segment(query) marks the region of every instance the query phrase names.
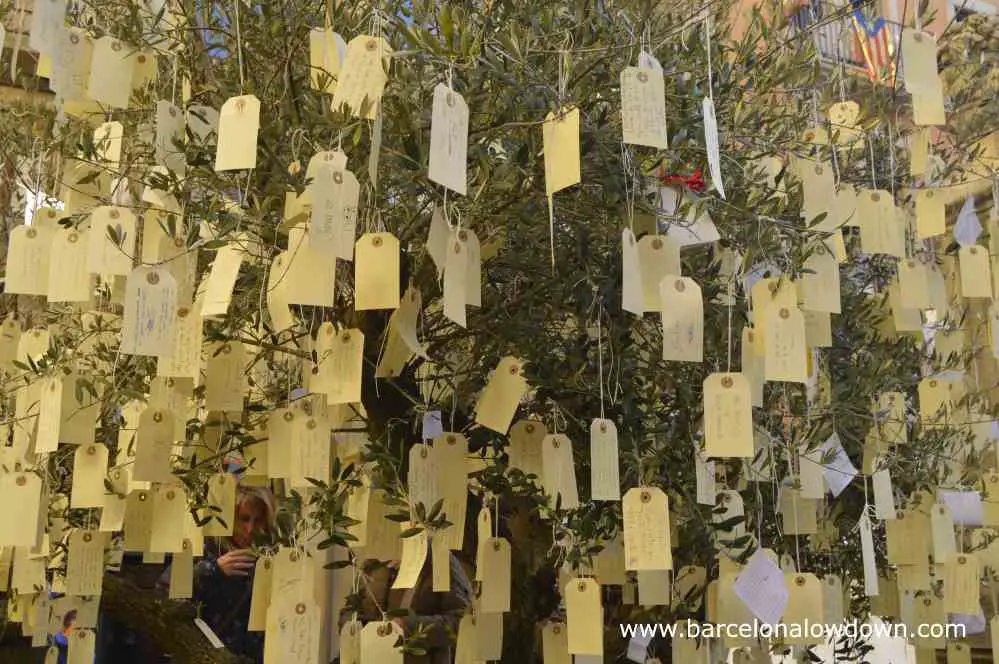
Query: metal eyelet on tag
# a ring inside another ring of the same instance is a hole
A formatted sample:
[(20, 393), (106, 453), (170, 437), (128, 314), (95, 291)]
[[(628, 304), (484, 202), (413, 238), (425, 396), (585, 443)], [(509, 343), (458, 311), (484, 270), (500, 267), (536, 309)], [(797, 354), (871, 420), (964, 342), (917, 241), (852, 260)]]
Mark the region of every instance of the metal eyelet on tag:
[(67, 239), (69, 243), (74, 244), (78, 241), (78, 235), (76, 232), (72, 232), (68, 235)]
[(640, 71), (637, 77), (640, 82), (645, 83), (647, 82), (648, 78), (648, 76), (646, 72)]
[(662, 248), (663, 244), (661, 239), (657, 237), (657, 238), (653, 239), (651, 245), (653, 249), (658, 250)]
[(678, 279), (675, 283), (674, 286), (676, 291), (679, 292), (684, 292), (686, 287), (684, 282), (683, 281)]
[(552, 633), (556, 635), (560, 634), (561, 632), (561, 627), (558, 625), (556, 625), (552, 627)]
[(306, 425), (308, 429), (313, 430), (311, 429), (315, 429), (317, 425), (316, 424), (315, 420), (311, 419), (309, 420), (308, 420)]
[(27, 481), (26, 477), (22, 475), (17, 477), (16, 482), (17, 486), (22, 486), (26, 485)]
[(172, 501), (175, 497), (176, 495), (174, 490), (168, 490), (165, 495), (166, 499)]
[(493, 549), (498, 552), (501, 548), (501, 544), (498, 540), (493, 542)]
[(796, 585), (800, 587), (805, 585), (806, 581), (804, 577), (802, 576), (797, 576), (795, 580)]
[(349, 343), (351, 340), (351, 334), (348, 332), (344, 332), (342, 336), (342, 339), (343, 343)]
[(121, 43), (117, 41), (113, 41), (111, 45), (111, 49), (116, 52), (120, 51), (122, 47)]
[(558, 438), (553, 438), (552, 440), (552, 444), (553, 448), (558, 449), (560, 445)]
[(161, 412), (156, 412), (153, 414), (153, 418), (154, 422), (160, 422), (163, 420), (163, 416)]
[(730, 376), (726, 376), (722, 378), (721, 385), (726, 388), (731, 388), (734, 384), (733, 380)]
[(140, 502), (145, 502), (147, 498), (147, 494), (144, 492), (140, 492), (138, 496)]
[(75, 45), (79, 43), (79, 36), (76, 34), (71, 34), (70, 37), (70, 42)]
[(461, 250), (461, 243), (457, 240), (454, 245), (454, 253), (456, 254), (460, 254)]
[(392, 631), (389, 625), (385, 624), (378, 627), (377, 632), (379, 636), (385, 636), (390, 635)]
[(303, 603), (298, 603), (296, 606), (296, 613), (299, 615), (303, 615), (306, 611), (306, 605)]
[(815, 173), (818, 175), (822, 175), (824, 171), (824, 169), (820, 166), (816, 166), (815, 169)]
[(534, 425), (533, 424), (529, 424), (525, 426), (525, 430), (528, 434), (533, 433), (534, 429)]
[(170, 108), (169, 106), (168, 112), (171, 117), (176, 117), (177, 113), (177, 112), (176, 108), (171, 106)]
[(582, 592), (586, 590), (587, 584), (586, 582), (582, 580), (578, 582), (577, 587), (578, 591)]
[(26, 236), (30, 239), (34, 239), (37, 235), (37, 230), (33, 228), (29, 228), (26, 232)]
[(649, 503), (651, 500), (651, 494), (647, 491), (642, 491), (640, 495), (640, 499), (642, 503)]
[(147, 57), (145, 54), (140, 54), (137, 56), (137, 60), (139, 64), (145, 64)]
[(341, 172), (338, 171), (333, 173), (332, 179), (335, 184), (342, 184), (343, 180), (343, 176)]
[(599, 426), (600, 430), (602, 433), (606, 433), (607, 429), (607, 427), (606, 423), (602, 422)]
[(789, 318), (790, 314), (789, 310), (786, 308), (782, 307), (779, 313), (779, 314), (781, 318), (785, 319)]
[(87, 449), (87, 454), (91, 456), (92, 456), (96, 454), (96, 448), (94, 445), (90, 445)]
[(158, 284), (160, 279), (158, 272), (151, 272), (147, 274), (147, 282), (153, 285)]
[(428, 454), (427, 448), (425, 444), (420, 450), (420, 454), (421, 458), (427, 458)]
[(109, 218), (114, 219), (115, 219), (119, 218), (120, 214), (120, 212), (116, 209), (111, 209), (108, 214)]
[(381, 237), (377, 236), (372, 239), (372, 245), (375, 247), (379, 247), (381, 246), (383, 242)]
[(297, 562), (299, 558), (299, 555), (297, 551), (292, 551), (289, 557), (291, 562)]
[(377, 48), (377, 44), (376, 40), (372, 39), (371, 39), (366, 42), (365, 46), (367, 50), (372, 51), (376, 49)]
[(182, 319), (187, 317), (189, 311), (186, 307), (183, 307), (179, 308), (177, 313), (178, 317)]
[(880, 194), (876, 193), (872, 193), (871, 196), (871, 200), (874, 202), (879, 202), (880, 200)]
[(446, 102), (449, 107), (453, 107), (455, 103), (455, 98), (453, 93), (452, 92), (448, 92), (446, 96)]
[(450, 445), (454, 445), (457, 441), (456, 437), (454, 435), (450, 434), (446, 436), (446, 442)]

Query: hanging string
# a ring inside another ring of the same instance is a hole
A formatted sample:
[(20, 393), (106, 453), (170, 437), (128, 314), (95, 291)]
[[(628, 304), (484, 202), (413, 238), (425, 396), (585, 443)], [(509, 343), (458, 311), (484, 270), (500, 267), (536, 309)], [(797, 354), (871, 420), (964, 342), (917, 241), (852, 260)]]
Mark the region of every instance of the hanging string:
[(870, 157), (870, 161), (871, 177), (873, 189), (877, 190), (876, 171), (874, 148), (873, 144), (874, 142), (874, 134), (872, 133), (868, 135), (868, 142)]
[(599, 391), (600, 405), (600, 416), (601, 420), (605, 420), (604, 389), (603, 354), (602, 349), (602, 328), (601, 321), (603, 309), (602, 304), (598, 304), (597, 321), (598, 358)]
[(239, 6), (243, 0), (234, 0), (235, 8), (235, 25), (236, 47), (237, 60), (240, 82), (240, 93), (242, 96), (245, 92), (245, 85), (244, 68), (242, 52), (242, 45), (240, 27), (240, 13)]
[(710, 21), (711, 17), (710, 10), (706, 10), (704, 25), (707, 56), (708, 95), (713, 104), (713, 83), (712, 60), (712, 47)]

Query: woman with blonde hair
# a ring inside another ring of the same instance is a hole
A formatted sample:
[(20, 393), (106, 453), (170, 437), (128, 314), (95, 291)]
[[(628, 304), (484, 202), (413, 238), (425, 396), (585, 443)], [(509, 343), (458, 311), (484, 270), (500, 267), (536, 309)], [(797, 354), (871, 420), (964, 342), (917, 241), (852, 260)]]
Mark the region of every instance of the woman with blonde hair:
[(276, 505), (273, 493), (267, 487), (238, 485), (236, 517), (232, 536), (223, 538), (208, 538), (205, 543), (204, 556), (197, 564), (194, 571), (194, 600), (201, 605), (201, 617), (219, 637), (230, 651), (248, 658), (259, 664), (263, 663), (263, 632), (248, 632), (248, 624), (256, 556), (252, 550), (252, 546), (270, 543), (276, 528)]

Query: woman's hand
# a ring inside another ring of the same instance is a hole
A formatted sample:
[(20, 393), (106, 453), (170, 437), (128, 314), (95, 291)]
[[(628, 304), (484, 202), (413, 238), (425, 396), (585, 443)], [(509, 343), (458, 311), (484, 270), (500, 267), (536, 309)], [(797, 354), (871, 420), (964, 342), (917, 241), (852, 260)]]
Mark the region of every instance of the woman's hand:
[(249, 575), (249, 571), (255, 567), (255, 559), (247, 549), (239, 549), (227, 553), (221, 556), (216, 560), (216, 564), (225, 576), (230, 577), (244, 577)]

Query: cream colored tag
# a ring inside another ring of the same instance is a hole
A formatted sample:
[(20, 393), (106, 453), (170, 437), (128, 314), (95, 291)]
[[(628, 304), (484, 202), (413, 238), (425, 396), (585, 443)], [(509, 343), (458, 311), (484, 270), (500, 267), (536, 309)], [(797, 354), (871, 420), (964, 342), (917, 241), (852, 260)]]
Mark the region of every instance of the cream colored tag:
[(619, 501), (621, 497), (620, 489), (618, 441), (616, 425), (610, 419), (593, 419), (590, 428), (591, 482), (591, 500), (606, 500)]
[(926, 265), (920, 261), (912, 259), (899, 262), (898, 277), (898, 284), (900, 300), (899, 304), (904, 308), (921, 310), (931, 308), (932, 304), (930, 299), (929, 278), (929, 271)]
[(832, 339), (831, 314), (825, 312), (821, 312), (802, 310), (805, 322), (806, 345), (810, 348), (816, 348), (831, 347), (833, 343)]
[(978, 558), (972, 553), (959, 553), (943, 558), (943, 573), (944, 585), (943, 606), (945, 611), (949, 613), (977, 615), (981, 611), (979, 585), (980, 568)]
[(800, 645), (816, 644), (823, 641), (822, 635), (812, 636), (806, 625), (823, 624), (825, 620), (823, 605), (822, 587), (819, 580), (813, 574), (799, 573), (785, 574), (785, 584), (788, 590), (788, 601), (783, 614), (783, 623), (790, 625), (800, 625), (798, 629), (789, 629), (789, 636), (798, 631), (802, 632), (802, 638), (794, 638), (790, 636), (785, 643)]
[(208, 480), (207, 505), (216, 508), (206, 512), (201, 516), (212, 516), (211, 520), (203, 526), (203, 531), (206, 536), (231, 536), (235, 529), (236, 507), (236, 478), (230, 473), (218, 473)]
[(362, 626), (360, 622), (355, 620), (349, 620), (341, 627), (339, 635), (339, 660), (340, 664), (360, 664), (361, 648), (361, 636)]
[(200, 315), (204, 318), (224, 316), (228, 310), (237, 278), (245, 256), (244, 246), (248, 240), (247, 235), (243, 234), (219, 249), (212, 263), (211, 269), (201, 287), (204, 294)]
[(134, 66), (133, 48), (107, 35), (93, 41), (93, 52), (87, 87), (87, 95), (92, 99), (113, 108), (128, 108), (132, 86)]
[(297, 488), (307, 488), (311, 486), (310, 478), (328, 483), (330, 476), (331, 448), (330, 429), (327, 419), (314, 415), (297, 416), (293, 422), (290, 449), (291, 460), (289, 481), (291, 486)]
[(410, 507), (415, 509), (417, 504), (422, 504), (428, 512), (441, 496), (439, 485), (439, 470), (441, 470), (436, 462), (434, 447), (426, 444), (412, 446), (409, 453), (409, 471), (407, 477)]
[(887, 560), (897, 565), (926, 565), (930, 554), (931, 540), (931, 530), (929, 516), (911, 509), (897, 512), (896, 519), (885, 521), (885, 528), (887, 544)]
[(661, 70), (627, 67), (620, 74), (623, 143), (641, 145), (662, 149), (667, 148), (667, 134), (665, 104), (664, 78)]
[(66, 576), (66, 594), (77, 596), (99, 596), (101, 592), (104, 570), (104, 556), (105, 534), (98, 531), (77, 529), (72, 532), (69, 537)]
[(463, 97), (443, 83), (439, 83), (434, 90), (429, 155), (428, 178), (460, 194), (465, 195), (467, 186), (467, 151), (469, 112), (467, 105)]
[(460, 434), (448, 433), (435, 440), (432, 448), (435, 461), (439, 467), (438, 477), (439, 487), (443, 501), (442, 513), (452, 525), (442, 532), (438, 531), (434, 537), (444, 542), (449, 549), (461, 549), (464, 537), (468, 489), (468, 468), (466, 461), (468, 450), (468, 440)]
[(465, 244), (456, 235), (448, 240), (443, 283), (443, 313), (447, 318), (463, 328), (467, 326), (466, 317), (467, 296), (466, 289), (466, 282), (469, 253)]
[(74, 229), (59, 229), (52, 233), (51, 251), (48, 263), (49, 271), (47, 285), (48, 291), (47, 295), (50, 302), (88, 302), (93, 295), (94, 289), (87, 266), (89, 245), (87, 232)]
[(765, 381), (764, 355), (757, 352), (757, 332), (752, 328), (744, 326), (741, 337), (741, 363), (742, 375), (748, 380), (750, 389), (751, 405), (757, 407), (763, 407), (763, 388)]
[(91, 664), (94, 662), (96, 642), (96, 635), (94, 631), (89, 629), (74, 629), (67, 638), (68, 644), (67, 664)]
[(245, 372), (247, 361), (244, 345), (238, 342), (220, 343), (208, 344), (206, 351), (205, 406), (207, 410), (238, 412), (242, 411), (244, 398), (247, 388), (247, 378)]
[(448, 544), (441, 531), (436, 531), (430, 539), (431, 561), (432, 589), (434, 593), (443, 592), (450, 592), (451, 588), (450, 552)]
[(782, 520), (782, 527), (785, 534), (810, 535), (817, 533), (817, 501), (801, 497), (801, 492), (785, 486), (781, 488), (781, 496), (780, 505)]
[[(396, 642), (403, 636), (402, 627), (391, 621), (383, 622), (373, 621), (366, 624), (361, 631), (360, 640), (360, 662), (378, 662), (378, 664), (403, 664), (404, 658), (402, 650), (395, 647)], [(273, 664), (280, 664), (278, 661)]]
[(768, 381), (807, 382), (808, 372), (808, 355), (805, 339), (805, 322), (800, 310), (792, 306), (775, 306), (767, 309), (765, 328), (765, 376)]
[[(624, 310), (640, 316), (646, 311), (643, 279), (641, 265), (641, 252), (632, 229), (626, 228), (622, 232), (622, 306)], [(659, 306), (658, 293), (658, 283), (655, 284), (655, 298), (653, 302), (654, 306), (650, 310), (654, 310)]]
[(199, 309), (186, 306), (176, 307), (175, 320), (173, 328), (174, 334), (169, 353), (158, 358), (157, 375), (163, 377), (188, 378), (197, 380), (200, 376), (203, 332), (203, 324)]
[(966, 298), (980, 298), (993, 299), (991, 269), (988, 252), (984, 247), (973, 245), (961, 247), (959, 251), (961, 295)]
[(0, 475), (0, 504), (11, 506), (17, 505), (17, 509), (7, 510), (8, 514), (0, 522), (0, 546), (34, 547), (37, 542), (40, 522), (41, 494), (41, 482), (38, 476), (32, 473), (17, 472)]
[(156, 130), (154, 147), (156, 163), (183, 177), (186, 170), (186, 164), (184, 147), (185, 133), (185, 116), (174, 104), (166, 100), (159, 100), (156, 105)]
[(182, 552), (186, 537), (186, 525), (188, 518), (188, 504), (186, 492), (181, 485), (156, 485), (152, 491), (153, 513), (149, 551), (160, 554)]
[(313, 391), (325, 393), (327, 404), (356, 403), (361, 402), (361, 390), (363, 359), (364, 337), (360, 330), (354, 329), (346, 330), (336, 333), (331, 323), (325, 323), (319, 330), (316, 342), (316, 351), (319, 363), (317, 368), (318, 373), (313, 376)]
[(346, 104), (352, 117), (363, 118), (369, 120), (374, 119), (387, 81), (392, 49), (385, 39), (359, 34), (348, 42), (345, 56), (331, 104), (332, 110), (338, 111)]
[(136, 221), (133, 213), (124, 207), (96, 207), (91, 214), (91, 228), (87, 235), (88, 243), (88, 269), (91, 273), (109, 275), (127, 276), (132, 270), (136, 244)]
[(356, 245), (355, 276), (355, 311), (398, 308), (400, 303), (400, 260), (398, 239), (390, 233), (366, 233), (359, 238)]
[(641, 570), (637, 572), (638, 588), (638, 603), (643, 607), (666, 606), (671, 603), (670, 570)]
[(310, 69), (310, 82), (312, 89), (328, 94), (332, 94), (336, 87), (336, 82), (340, 72), (342, 59), (345, 54), (346, 46), (342, 37), (331, 29), (315, 27), (310, 30), (309, 35)]
[[(833, 169), (827, 164), (805, 159), (800, 159), (795, 162), (797, 175), (801, 179), (803, 196), (802, 215), (805, 224), (820, 230), (835, 230), (834, 201), (836, 193)], [(814, 220), (823, 213), (827, 215), (823, 221), (813, 224)]]
[(902, 31), (900, 43), (901, 53), (905, 63), (904, 76), (906, 90), (911, 93), (919, 93), (934, 89), (939, 85), (939, 75), (937, 71), (937, 45), (935, 37), (927, 32), (912, 29)]
[(840, 298), (840, 280), (839, 265), (834, 255), (828, 250), (824, 244), (820, 244), (804, 264), (804, 269), (813, 271), (802, 275), (800, 282), (802, 297), (803, 307), (813, 311), (832, 313), (840, 313), (841, 309)]
[(915, 194), (915, 205), (917, 237), (923, 239), (943, 235), (946, 231), (946, 218), (945, 214), (946, 204), (945, 198), (933, 189), (920, 189)]
[[(410, 589), (416, 587), (427, 559), (428, 547), (428, 539), (426, 529), (415, 534), (402, 539), (402, 554), (398, 572), (392, 587), (394, 589)], [(413, 527), (414, 523), (402, 523), (399, 527), (403, 530)]]
[(40, 378), (39, 382), (37, 428), (35, 434), (35, 443), (34, 448), (35, 454), (45, 454), (56, 451), (59, 444), (59, 433), (61, 418), (62, 394), (62, 379), (56, 376)]
[(918, 384), (918, 400), (920, 416), (924, 423), (942, 423), (950, 408), (951, 393), (949, 389), (949, 381), (933, 378), (924, 378)]
[(95, 443), (90, 445), (78, 446), (74, 454), (74, 468), (71, 495), (71, 507), (75, 509), (104, 506), (104, 481), (106, 473), (108, 460), (108, 450), (103, 444)]
[(146, 409), (140, 417), (135, 440), (135, 458), (133, 468), (133, 480), (144, 482), (168, 482), (172, 481), (171, 465), (174, 443), (174, 415), (171, 411), (156, 409)]
[(169, 356), (173, 351), (176, 321), (177, 287), (173, 277), (165, 268), (141, 266), (134, 269), (127, 278), (120, 351), (126, 354), (160, 357)]
[(469, 228), (462, 228), (457, 231), (457, 236), (464, 244), (467, 250), (465, 287), (467, 305), (481, 307), (481, 284), (482, 280), (481, 271), (482, 257), (480, 243), (476, 233)]
[(550, 113), (546, 116), (543, 126), (543, 137), (546, 193), (549, 198), (556, 192), (579, 183), (581, 179), (580, 162), (580, 118), (579, 109), (574, 107), (565, 107), (556, 112)]
[(676, 242), (667, 236), (654, 235), (645, 235), (638, 243), (638, 263), (641, 275), (644, 311), (662, 311), (662, 304), (660, 298), (660, 284), (663, 279), (671, 275), (681, 275), (680, 247)]
[(628, 490), (623, 499), (623, 528), (626, 570), (664, 570), (672, 568), (672, 563), (669, 510), (667, 495), (658, 487), (637, 487)]
[(948, 507), (942, 504), (933, 505), (930, 517), (931, 521), (932, 549), (934, 561), (944, 561), (957, 552), (954, 528), (954, 520)]
[(563, 594), (566, 610), (566, 618), (568, 637), (568, 651), (575, 655), (603, 655), (603, 613), (599, 583), (590, 578), (576, 578), (569, 581), (564, 590)]
[(265, 664), (281, 664), (293, 662), (297, 664), (318, 664), (322, 623), (321, 608), (309, 599), (303, 601), (283, 603), (271, 606), (268, 610), (265, 643)]
[(193, 597), (193, 560), (192, 547), (190, 541), (185, 539), (183, 544), (182, 551), (172, 555), (170, 567), (169, 594), (169, 599), (189, 599)]
[[(861, 229), (861, 241), (863, 253), (882, 253), (904, 257), (904, 233), (899, 234), (895, 233), (897, 222), (897, 218), (893, 200), (890, 192), (882, 190), (861, 190), (858, 194), (856, 216)], [(902, 236), (902, 254), (898, 254), (898, 247), (895, 241), (897, 234)]]
[(49, 287), (50, 259), (53, 233), (33, 226), (15, 226), (9, 233), (7, 260), (5, 272), (4, 292), (12, 294), (39, 295), (47, 295)]
[(215, 172), (250, 169), (255, 168), (257, 160), (257, 144), (260, 121), (260, 100), (254, 95), (230, 97), (223, 105), (220, 113), (216, 156), (214, 167)]
[(510, 611), (511, 579), (511, 552), (509, 542), (502, 538), (491, 538), (483, 548), (482, 563), (484, 567), (481, 589), (478, 605), (478, 610), (485, 613), (504, 613)]
[(508, 356), (501, 359), (478, 399), (475, 410), (476, 423), (482, 426), (502, 434), (506, 433), (521, 400), (528, 390), (528, 384), (523, 374), (522, 362), (516, 358)]
[(663, 329), (663, 359), (668, 361), (703, 362), (703, 301), (700, 287), (693, 279), (671, 275), (667, 275), (660, 281), (660, 307)]
[(542, 658), (543, 664), (572, 664), (573, 659), (568, 649), (568, 631), (563, 623), (547, 622), (542, 629)]
[(488, 505), (484, 504), (480, 508), (476, 520), (477, 544), (476, 552), (475, 581), (482, 581), (483, 560), (485, 543), (493, 536), (492, 522), (492, 518)]
[(746, 377), (738, 373), (713, 373), (706, 378), (703, 385), (705, 454), (709, 457), (754, 457), (754, 443), (750, 386)]
[(574, 509), (579, 506), (578, 493), (573, 460), (571, 440), (563, 434), (553, 434), (545, 437), (542, 446), (542, 462), (543, 470), (542, 479), (545, 493), (549, 495), (554, 502), (559, 499), (562, 509)]
[[(316, 169), (316, 176), (310, 187), (312, 198), (312, 208), (309, 226), (310, 246), (325, 256), (328, 260), (331, 253), (337, 257), (349, 261), (353, 260), (360, 190), (359, 183), (355, 175), (337, 162), (330, 161), (321, 163)], [(334, 155), (343, 153), (324, 153)]]
[(118, 173), (120, 167), (124, 129), (122, 123), (115, 121), (109, 121), (98, 126), (94, 131), (93, 138), (97, 159), (114, 175)]
[[(296, 229), (289, 234), (289, 251), (279, 254), (275, 259), (271, 271), (269, 282), (272, 287), (279, 290), (275, 297), (281, 305), (294, 304), (329, 307), (335, 305), (336, 260), (333, 255), (324, 253), (313, 246), (310, 234)], [(295, 320), (285, 311), (273, 316), (275, 321), (284, 324), (281, 330), (292, 326), (287, 322)]]
[[(127, 496), (122, 530), (125, 534), (123, 548), (127, 551), (143, 552), (149, 550), (152, 535), (153, 517), (153, 507), (152, 492), (143, 490), (133, 490)], [(105, 530), (102, 526), (101, 530)]]
[(948, 643), (946, 647), (946, 660), (947, 664), (972, 664), (972, 651), (969, 644), (961, 643)]
[(269, 556), (261, 556), (256, 560), (251, 596), (250, 610), (247, 627), (247, 631), (266, 631), (266, 615), (270, 600), (272, 588), (274, 564)]
[(543, 422), (530, 420), (522, 420), (517, 422), (510, 428), (508, 453), (510, 467), (519, 469), (525, 474), (540, 477), (542, 473), (542, 440), (549, 434)]

